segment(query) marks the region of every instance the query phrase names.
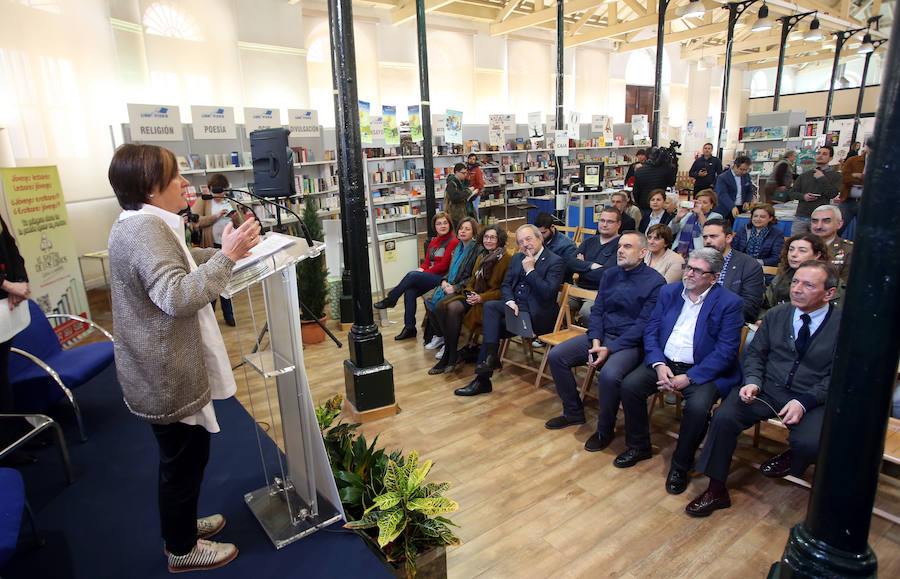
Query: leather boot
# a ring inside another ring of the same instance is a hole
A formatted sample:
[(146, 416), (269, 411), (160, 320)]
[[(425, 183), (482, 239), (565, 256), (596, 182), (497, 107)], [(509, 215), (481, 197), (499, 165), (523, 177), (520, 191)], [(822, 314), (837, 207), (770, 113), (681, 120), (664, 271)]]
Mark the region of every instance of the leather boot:
[(489, 393), (492, 392), (492, 385), (490, 379), (480, 376), (478, 376), (465, 387), (454, 390), (454, 394), (458, 396), (473, 396), (485, 393)]
[(495, 343), (488, 343), (486, 346), (486, 356), (484, 360), (476, 366), (475, 370), (476, 374), (485, 374), (490, 376), (494, 370), (502, 368), (499, 357), (499, 344)]

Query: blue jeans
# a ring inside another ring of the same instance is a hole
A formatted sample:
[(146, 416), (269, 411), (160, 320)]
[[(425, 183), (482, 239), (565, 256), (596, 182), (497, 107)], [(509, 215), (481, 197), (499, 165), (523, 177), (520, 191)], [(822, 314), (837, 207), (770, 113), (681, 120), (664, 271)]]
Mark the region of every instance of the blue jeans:
[[(552, 348), (548, 356), (548, 364), (563, 405), (563, 413), (568, 418), (584, 418), (584, 408), (578, 393), (572, 368), (586, 365), (591, 342), (586, 334), (574, 337)], [(604, 436), (611, 436), (614, 431), (620, 400), (620, 386), (624, 377), (641, 362), (641, 348), (630, 348), (612, 353), (597, 372), (599, 411), (597, 433)]]
[(404, 277), (387, 295), (387, 299), (392, 304), (397, 302), (402, 295), (404, 299), (404, 326), (407, 328), (415, 328), (416, 322), (416, 304), (417, 298), (432, 289), (438, 286), (443, 278), (437, 274), (415, 271), (410, 271)]

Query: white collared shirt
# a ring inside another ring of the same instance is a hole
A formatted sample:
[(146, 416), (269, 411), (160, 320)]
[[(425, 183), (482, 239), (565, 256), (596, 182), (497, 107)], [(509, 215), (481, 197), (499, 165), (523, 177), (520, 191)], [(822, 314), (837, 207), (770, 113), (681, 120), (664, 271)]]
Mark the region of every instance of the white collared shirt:
[[(821, 325), (825, 318), (829, 310), (830, 304), (826, 304), (826, 305), (808, 314), (811, 320), (809, 325), (810, 335), (814, 334)], [(795, 307), (792, 320), (795, 340), (803, 324), (801, 319), (802, 311), (796, 308)]]
[[(227, 352), (210, 303), (199, 310), (197, 314), (200, 327), (202, 353), (206, 368), (212, 399), (226, 399), (236, 394), (236, 385)], [(181, 216), (145, 203), (138, 211), (126, 210), (120, 214), (119, 221), (142, 213), (159, 216), (167, 224), (178, 240), (187, 257), (191, 272), (196, 270), (197, 266), (185, 243), (184, 222)], [(212, 402), (209, 402), (196, 413), (181, 420), (185, 424), (202, 426), (212, 434), (220, 431)]]
[(683, 306), (664, 348), (664, 355), (671, 361), (694, 365), (693, 348), (693, 340), (696, 324), (703, 304), (712, 286), (711, 286), (699, 296), (696, 302), (691, 301), (686, 288), (682, 291)]
[(737, 175), (732, 168), (732, 174), (734, 179), (736, 183), (736, 188), (735, 205), (739, 207), (742, 203), (747, 201), (742, 199), (741, 176)]

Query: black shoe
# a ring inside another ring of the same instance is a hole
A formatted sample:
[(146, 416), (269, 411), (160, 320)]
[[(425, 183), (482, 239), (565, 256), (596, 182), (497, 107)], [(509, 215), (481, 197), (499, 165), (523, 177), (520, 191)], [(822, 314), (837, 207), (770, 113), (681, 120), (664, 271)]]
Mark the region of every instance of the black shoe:
[(402, 331), (394, 338), (397, 341), (413, 338), (418, 334), (416, 328), (404, 327)]
[(454, 372), (458, 368), (457, 363), (448, 363), (446, 367), (445, 369), (444, 367), (444, 373), (445, 373), (449, 374)]
[(616, 457), (614, 461), (614, 466), (618, 468), (628, 468), (633, 466), (642, 460), (646, 460), (652, 458), (652, 451), (648, 449), (646, 450), (640, 450), (632, 448), (628, 448), (625, 452)]
[(545, 428), (553, 430), (565, 428), (569, 426), (585, 424), (585, 417), (568, 417), (563, 415), (552, 418), (545, 423)]
[(687, 487), (688, 479), (687, 472), (672, 466), (668, 474), (665, 485), (666, 489), (669, 494), (677, 495), (683, 493)]
[(442, 360), (435, 364), (432, 368), (428, 370), (428, 375), (434, 375), (443, 374), (448, 366), (448, 364)]
[(225, 324), (231, 327), (235, 327), (236, 326), (236, 322), (234, 318), (230, 317), (231, 318), (225, 318)]
[(489, 393), (492, 392), (492, 386), (491, 381), (480, 377), (477, 377), (465, 387), (454, 390), (454, 394), (458, 396), (473, 396), (485, 393)]
[(387, 299), (383, 299), (373, 304), (374, 309), (386, 309), (393, 308), (395, 304)]
[(765, 476), (769, 478), (782, 478), (790, 474), (792, 465), (792, 452), (790, 449), (773, 457), (762, 464), (759, 468), (760, 472)]
[(484, 360), (475, 367), (475, 372), (479, 374), (489, 374), (498, 369), (503, 368), (499, 358), (496, 354), (488, 354)]
[(594, 433), (585, 443), (584, 446), (585, 450), (591, 452), (597, 452), (607, 448), (613, 439), (613, 436), (602, 435), (598, 433)]
[(730, 498), (727, 489), (718, 494), (708, 489), (693, 500), (686, 506), (685, 510), (687, 514), (695, 517), (704, 517), (708, 516), (714, 511), (720, 509), (729, 508), (731, 504)]

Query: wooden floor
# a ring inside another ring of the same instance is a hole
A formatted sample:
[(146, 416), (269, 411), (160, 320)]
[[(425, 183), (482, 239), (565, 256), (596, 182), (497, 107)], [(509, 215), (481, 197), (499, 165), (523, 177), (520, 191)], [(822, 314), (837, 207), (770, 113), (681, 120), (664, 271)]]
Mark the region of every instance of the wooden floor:
[[(678, 497), (666, 494), (664, 482), (675, 441), (664, 433), (679, 428), (671, 406), (656, 411), (653, 417), (654, 457), (630, 469), (616, 469), (612, 459), (625, 449), (621, 420), (614, 443), (603, 452), (587, 453), (582, 446), (595, 427), (596, 412), (589, 405), (587, 425), (558, 431), (547, 431), (542, 424), (562, 410), (552, 386), (534, 390), (532, 373), (506, 369), (495, 375), (493, 393), (471, 398), (455, 397), (452, 391), (472, 380), (471, 364), (451, 375), (428, 376), (425, 371), (435, 363), (432, 352), (424, 350), (421, 340), (393, 341), (403, 323), (383, 327), (385, 356), (394, 368), (396, 398), (402, 411), (397, 415), (367, 424), (362, 429), (370, 440), (376, 433), (382, 446), (416, 451), (435, 465), (429, 478), (453, 483), (447, 494), (459, 503), (461, 509), (451, 517), (463, 544), (448, 551), (449, 576), (456, 578), (481, 577), (761, 577), (782, 554), (791, 527), (804, 519), (809, 491), (786, 481), (765, 479), (748, 462), (758, 463), (782, 449), (777, 443), (765, 443), (761, 449), (753, 449), (749, 436), (743, 436), (729, 482), (733, 506), (704, 519), (691, 518), (682, 511), (687, 502), (705, 488), (707, 477), (694, 473), (687, 491)], [(339, 350), (330, 340), (304, 349), (305, 365), (314, 402), (344, 391), (343, 362), (348, 356), (347, 335), (339, 335), (345, 346)], [(900, 577), (900, 527), (874, 516), (869, 541), (879, 560), (879, 575)], [(239, 350), (249, 351), (253, 343), (253, 323), (245, 296), (234, 300), (240, 331), (220, 324), (233, 362), (239, 362)], [(249, 409), (251, 398), (257, 420), (278, 429), (277, 405), (271, 418), (260, 378), (250, 371), (249, 393), (242, 369), (237, 371), (239, 400)], [(900, 491), (895, 480), (884, 481), (876, 505), (900, 514)], [(108, 302), (94, 294), (92, 301), (95, 319), (109, 328)], [(256, 324), (263, 324), (262, 300), (256, 297)], [(402, 320), (401, 308), (390, 311), (391, 320)]]

